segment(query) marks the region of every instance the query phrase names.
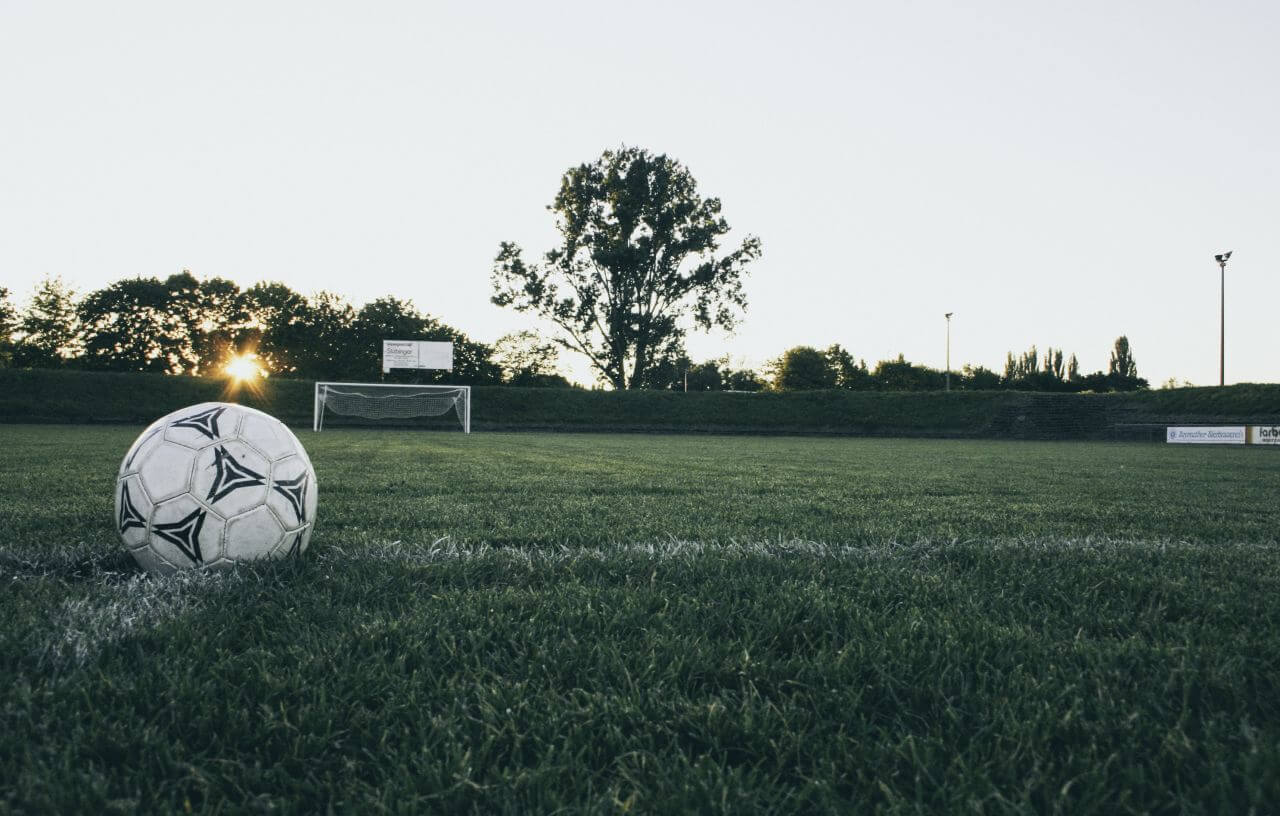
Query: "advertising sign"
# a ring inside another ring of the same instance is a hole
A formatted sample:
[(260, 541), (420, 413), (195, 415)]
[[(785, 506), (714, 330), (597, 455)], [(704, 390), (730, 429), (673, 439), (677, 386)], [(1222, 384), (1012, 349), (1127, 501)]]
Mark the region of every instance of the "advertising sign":
[(1242, 426), (1193, 426), (1189, 427), (1167, 427), (1167, 443), (1195, 444), (1246, 444), (1246, 428)]
[(1250, 429), (1250, 443), (1260, 445), (1280, 445), (1280, 425), (1271, 425), (1269, 426), (1252, 426)]
[(383, 373), (395, 368), (422, 369), (453, 369), (453, 347), (451, 342), (383, 340)]
[(417, 345), (415, 341), (401, 341), (383, 340), (383, 371), (387, 372), (394, 368), (416, 368), (417, 358)]

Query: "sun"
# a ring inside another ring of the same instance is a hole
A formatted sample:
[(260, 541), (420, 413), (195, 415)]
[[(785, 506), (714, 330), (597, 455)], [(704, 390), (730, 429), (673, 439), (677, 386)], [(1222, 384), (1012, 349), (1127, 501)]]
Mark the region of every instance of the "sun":
[(256, 354), (249, 353), (232, 355), (224, 366), (224, 372), (237, 382), (249, 382), (263, 376), (263, 370), (258, 363)]

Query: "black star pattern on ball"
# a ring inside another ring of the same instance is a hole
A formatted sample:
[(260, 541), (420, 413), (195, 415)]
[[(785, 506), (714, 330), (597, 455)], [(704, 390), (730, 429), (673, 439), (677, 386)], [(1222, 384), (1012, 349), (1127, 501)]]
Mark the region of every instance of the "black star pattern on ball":
[(298, 522), (305, 521), (305, 508), (304, 504), (308, 481), (308, 476), (305, 472), (292, 480), (276, 480), (273, 486), (275, 490), (285, 497), (294, 511)]
[(177, 546), (181, 552), (191, 560), (193, 564), (201, 564), (202, 560), (199, 543), (199, 537), (207, 512), (203, 508), (198, 508), (190, 514), (177, 522), (158, 524), (153, 525), (153, 531), (156, 536)]
[(121, 489), (120, 511), (118, 521), (120, 534), (131, 528), (145, 529), (146, 524), (145, 520), (132, 503), (127, 482)]
[(227, 409), (224, 407), (217, 407), (174, 421), (170, 426), (176, 428), (187, 428), (195, 430), (212, 440), (217, 439), (220, 434), (218, 426), (218, 418)]
[(236, 489), (253, 486), (265, 485), (265, 478), (237, 461), (223, 446), (219, 445), (215, 450), (215, 460), (213, 465), (216, 469), (215, 477), (206, 499), (214, 504)]
[(305, 529), (297, 531), (291, 543), (286, 557), (298, 557), (301, 553), (300, 546)]

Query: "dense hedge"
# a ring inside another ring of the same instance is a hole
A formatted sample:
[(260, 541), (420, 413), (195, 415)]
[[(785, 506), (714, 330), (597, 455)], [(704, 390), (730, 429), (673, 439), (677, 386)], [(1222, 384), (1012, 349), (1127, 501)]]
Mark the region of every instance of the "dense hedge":
[[(473, 389), (473, 429), (478, 430), (577, 430), (856, 434), (1086, 438), (1108, 436), (1117, 425), (1169, 422), (1280, 421), (1280, 385), (1241, 385), (1224, 388), (1196, 388), (1116, 394), (1031, 394), (1020, 392), (870, 392), (828, 391), (750, 394), (717, 392), (687, 393), (656, 391), (627, 392), (479, 387)], [(230, 390), (226, 380), (141, 374), (0, 369), (0, 422), (143, 423), (183, 406), (210, 400), (235, 401), (261, 408), (296, 426), (310, 426), (314, 386), (312, 382), (271, 378), (258, 393)]]

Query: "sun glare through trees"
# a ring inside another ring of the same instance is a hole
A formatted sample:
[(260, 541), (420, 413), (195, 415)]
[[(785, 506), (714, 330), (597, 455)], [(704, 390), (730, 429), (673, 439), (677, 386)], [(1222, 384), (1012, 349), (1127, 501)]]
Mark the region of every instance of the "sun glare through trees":
[(237, 354), (230, 357), (224, 367), (224, 373), (237, 382), (249, 382), (267, 376), (265, 370), (260, 366), (256, 354), (247, 353), (245, 354)]

